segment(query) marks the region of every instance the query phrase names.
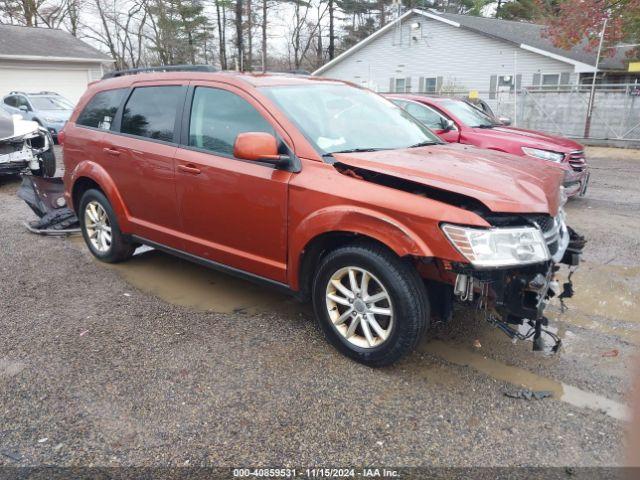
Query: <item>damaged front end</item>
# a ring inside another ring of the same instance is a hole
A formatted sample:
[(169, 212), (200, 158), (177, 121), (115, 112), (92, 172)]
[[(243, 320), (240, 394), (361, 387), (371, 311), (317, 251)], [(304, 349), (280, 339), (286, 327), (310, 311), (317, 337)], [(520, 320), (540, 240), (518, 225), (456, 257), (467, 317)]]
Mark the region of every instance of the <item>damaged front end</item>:
[(11, 116), (0, 110), (0, 174), (10, 175), (28, 171), (40, 176), (52, 176), (55, 172), (55, 158), (53, 150), (53, 141), (49, 132), (35, 122), (23, 120), (20, 116), (16, 115)]
[[(523, 162), (513, 162), (509, 157), (474, 151), (468, 152), (460, 147), (448, 145), (407, 150), (405, 154), (377, 152), (362, 154), (338, 155), (331, 163), (338, 172), (358, 180), (409, 193), (446, 205), (471, 212), (484, 220), (485, 225), (455, 223), (459, 217), (451, 212), (452, 224), (443, 219), (438, 222), (441, 232), (464, 261), (450, 261), (436, 256), (417, 259), (416, 266), (426, 283), (434, 318), (446, 321), (452, 316), (454, 300), (473, 305), (481, 310), (488, 321), (513, 338), (534, 338), (534, 350), (543, 349), (541, 337), (547, 322), (544, 312), (551, 298), (556, 296), (562, 301), (574, 294), (570, 275), (577, 268), (586, 240), (567, 225), (563, 208), (567, 200), (560, 173), (555, 167), (541, 171), (540, 166)], [(562, 264), (570, 268), (569, 278), (563, 285), (559, 284), (558, 275)], [(556, 342), (555, 348), (559, 348), (559, 340), (551, 331), (546, 331)], [(550, 214), (528, 212), (555, 212)], [(514, 327), (524, 325), (525, 329)]]
[[(534, 228), (538, 229), (546, 247), (547, 258), (543, 261), (509, 267), (485, 268), (467, 264), (450, 264), (450, 271), (456, 276), (452, 294), (460, 301), (473, 304), (483, 312), (487, 321), (497, 327), (512, 338), (526, 339), (533, 336), (533, 350), (543, 350), (542, 333), (547, 333), (555, 340), (554, 351), (560, 347), (560, 338), (543, 328), (549, 323), (543, 313), (551, 298), (558, 297), (561, 301), (574, 295), (571, 276), (579, 263), (581, 254), (586, 242), (585, 238), (566, 225), (562, 208), (556, 218), (546, 215), (489, 215), (485, 218), (494, 226), (501, 229), (518, 228)], [(567, 280), (561, 287), (557, 275), (562, 265), (568, 266), (570, 272)], [(524, 335), (510, 325), (530, 325), (530, 330)], [(533, 249), (524, 241), (522, 256), (525, 264), (527, 255)]]

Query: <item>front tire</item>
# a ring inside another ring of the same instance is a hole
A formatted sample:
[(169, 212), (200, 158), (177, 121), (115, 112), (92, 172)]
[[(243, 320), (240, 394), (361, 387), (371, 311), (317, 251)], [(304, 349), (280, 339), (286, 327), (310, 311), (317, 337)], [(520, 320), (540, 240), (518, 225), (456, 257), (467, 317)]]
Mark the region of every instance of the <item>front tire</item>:
[(107, 198), (101, 191), (94, 189), (89, 189), (82, 195), (79, 206), (78, 215), (84, 239), (92, 254), (100, 260), (109, 263), (116, 263), (129, 259), (135, 251), (135, 246), (126, 240), (119, 227), (116, 216)]
[(52, 148), (49, 149), (41, 154), (38, 160), (39, 166), (39, 170), (32, 170), (32, 174), (36, 176), (50, 177), (54, 177), (57, 168), (55, 155)]
[(372, 243), (363, 242), (339, 248), (325, 256), (318, 267), (313, 284), (313, 303), (316, 319), (327, 340), (341, 353), (361, 363), (374, 367), (384, 366), (393, 363), (414, 349), (428, 327), (430, 312), (428, 297), (424, 283), (413, 266), (382, 246)]

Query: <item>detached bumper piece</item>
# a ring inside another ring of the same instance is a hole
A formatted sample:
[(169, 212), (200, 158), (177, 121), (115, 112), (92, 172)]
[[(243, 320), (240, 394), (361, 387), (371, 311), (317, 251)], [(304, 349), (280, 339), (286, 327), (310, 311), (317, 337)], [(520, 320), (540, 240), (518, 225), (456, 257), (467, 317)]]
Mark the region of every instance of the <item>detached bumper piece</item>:
[(28, 175), (24, 175), (17, 195), (26, 202), (39, 219), (25, 224), (26, 228), (33, 233), (45, 235), (64, 235), (80, 232), (78, 219), (73, 211), (67, 207), (64, 197), (64, 186), (61, 178), (45, 178)]
[[(556, 295), (561, 301), (574, 295), (571, 277), (578, 265), (587, 240), (567, 226), (568, 242), (559, 253), (559, 262), (550, 261), (525, 267), (489, 270), (479, 270), (467, 267), (458, 269), (454, 292), (460, 301), (472, 302), (485, 313), (485, 319), (512, 338), (527, 339), (533, 336), (533, 350), (542, 350), (544, 345), (540, 336), (545, 333), (554, 339), (555, 345), (552, 350), (556, 351), (560, 345), (560, 339), (553, 333), (542, 328), (548, 324), (544, 311), (550, 299)], [(562, 263), (569, 267), (568, 281), (561, 288), (555, 277)], [(510, 325), (530, 325), (531, 329), (526, 334), (522, 334)]]

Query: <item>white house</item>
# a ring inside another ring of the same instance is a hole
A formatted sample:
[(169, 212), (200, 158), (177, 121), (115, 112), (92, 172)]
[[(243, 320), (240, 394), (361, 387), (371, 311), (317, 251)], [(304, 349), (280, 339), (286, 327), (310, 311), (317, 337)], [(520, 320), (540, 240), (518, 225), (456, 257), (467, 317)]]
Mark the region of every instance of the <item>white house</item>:
[(12, 91), (38, 92), (43, 91), (53, 91), (62, 95), (74, 102), (79, 99), (89, 82), (101, 78), (104, 65), (109, 65), (112, 61), (109, 57), (63, 30), (6, 25), (0, 25), (0, 98)]
[[(542, 26), (535, 24), (414, 9), (409, 11), (317, 70), (314, 75), (346, 80), (382, 92), (417, 92), (436, 93), (443, 92), (460, 93), (476, 90), (486, 97), (495, 98), (496, 94), (513, 92), (514, 87), (532, 87), (555, 88), (559, 85), (574, 84), (595, 72), (595, 54), (585, 51), (581, 46), (571, 50), (556, 49), (544, 34)], [(623, 50), (615, 57), (602, 59), (599, 71), (607, 71), (608, 75), (624, 73), (627, 68)]]

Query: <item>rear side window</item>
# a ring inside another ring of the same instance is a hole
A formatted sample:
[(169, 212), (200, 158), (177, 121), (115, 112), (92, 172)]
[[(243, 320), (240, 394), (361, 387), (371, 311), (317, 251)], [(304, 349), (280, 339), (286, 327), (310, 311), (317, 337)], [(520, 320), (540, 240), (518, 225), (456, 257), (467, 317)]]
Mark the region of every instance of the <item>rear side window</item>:
[(233, 156), (233, 147), (238, 134), (248, 132), (264, 132), (275, 135), (274, 129), (254, 107), (241, 97), (225, 90), (205, 87), (200, 87), (195, 90), (193, 99), (189, 132), (189, 145), (228, 156)]
[(170, 142), (174, 140), (174, 131), (176, 115), (180, 104), (184, 99), (185, 87), (179, 86), (155, 86), (153, 87), (139, 87), (134, 90), (125, 106), (122, 119), (121, 132), (142, 137)]
[(79, 116), (76, 122), (79, 125), (107, 130), (110, 130), (116, 113), (121, 102), (128, 89), (118, 89), (99, 92), (90, 100)]

